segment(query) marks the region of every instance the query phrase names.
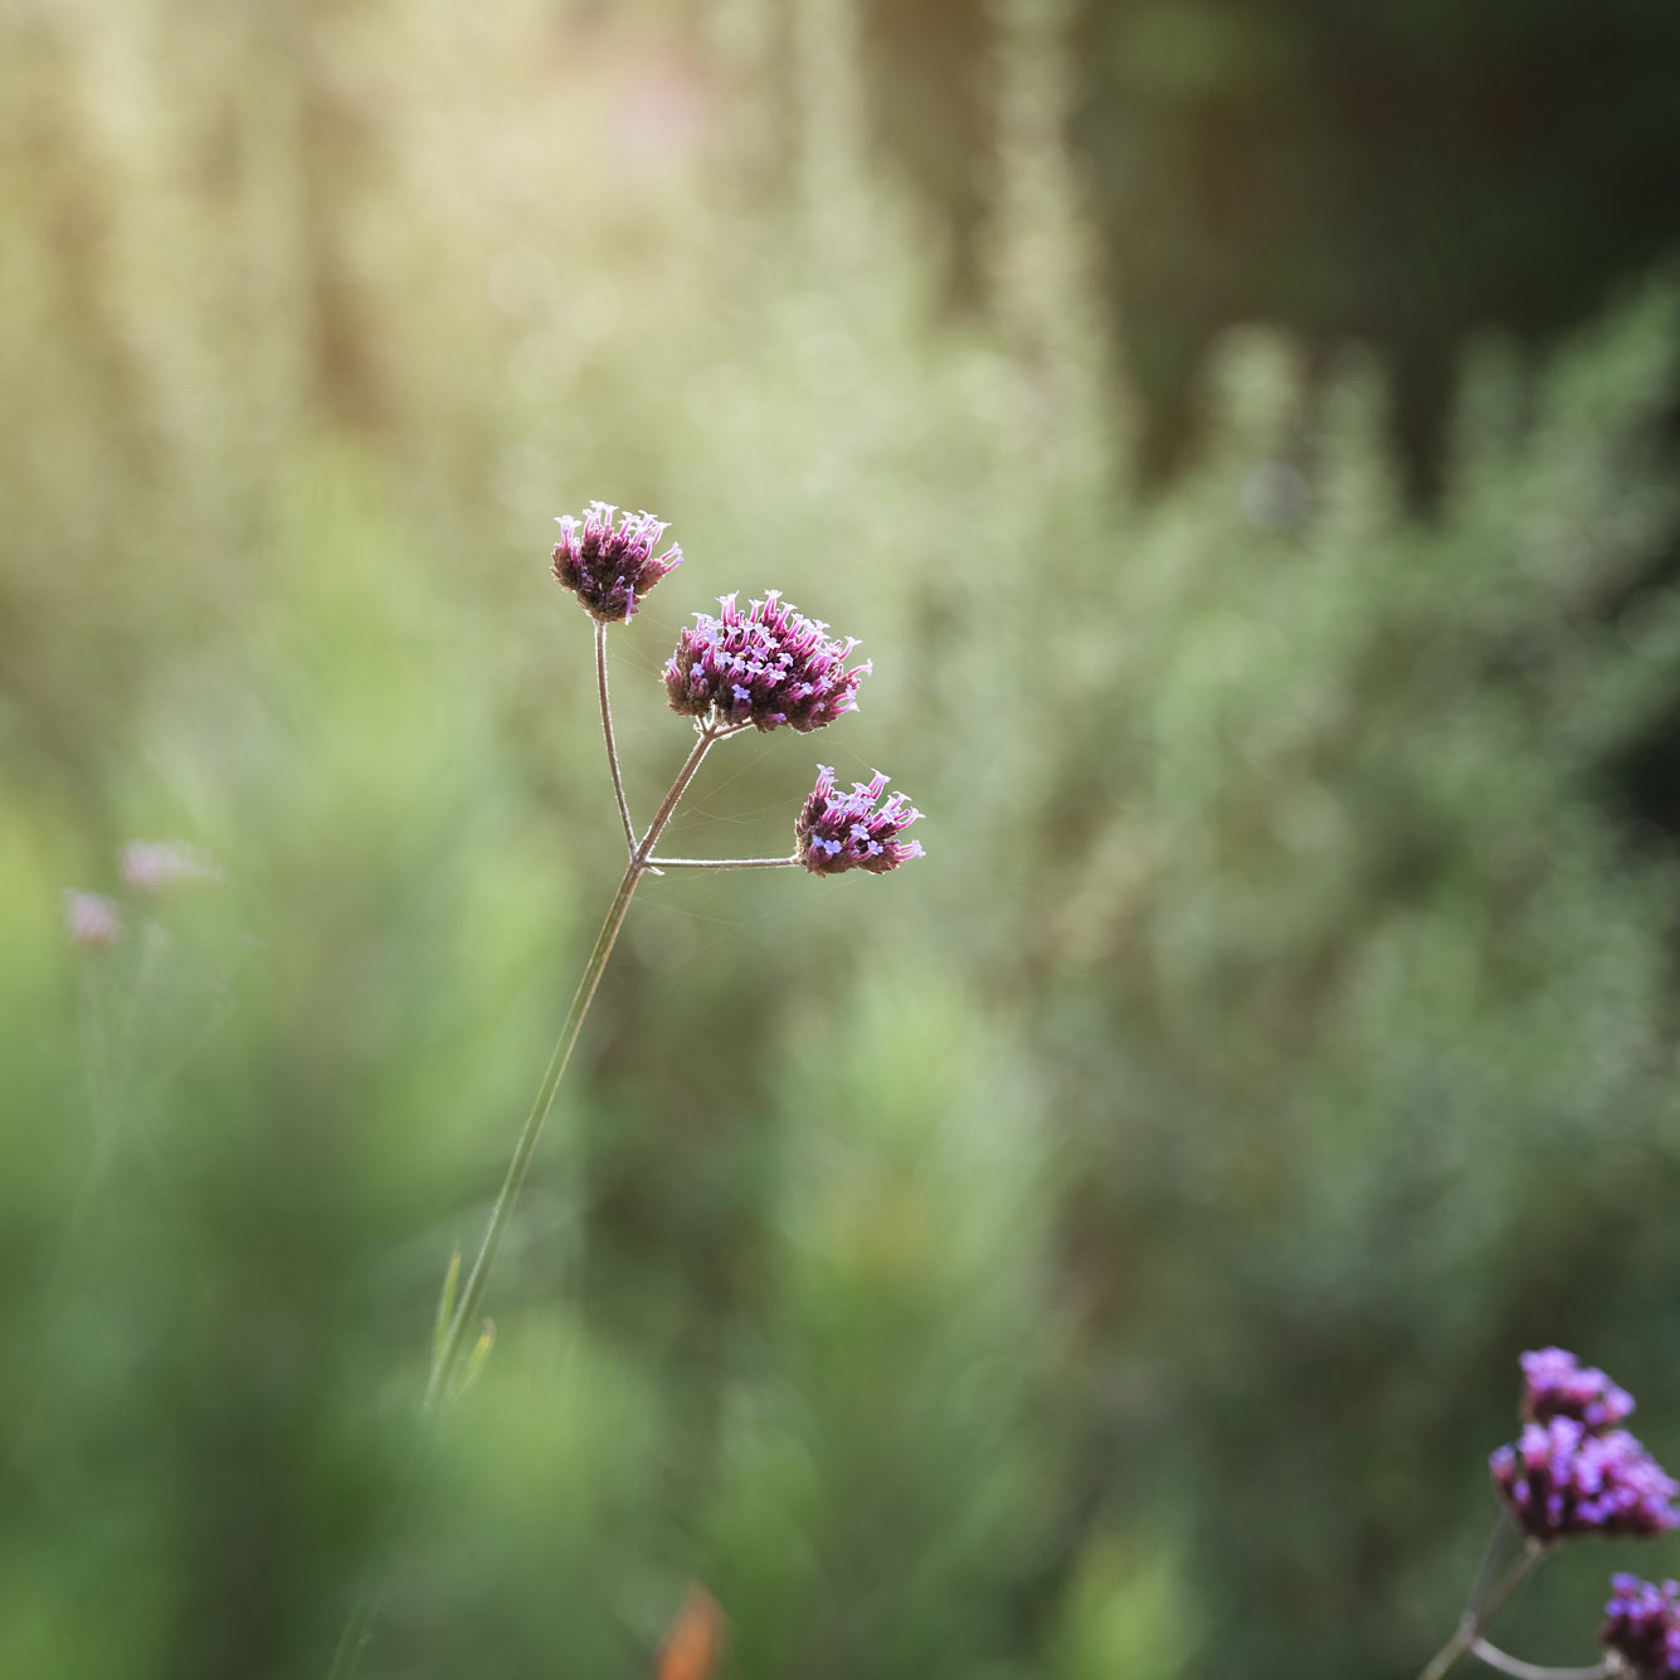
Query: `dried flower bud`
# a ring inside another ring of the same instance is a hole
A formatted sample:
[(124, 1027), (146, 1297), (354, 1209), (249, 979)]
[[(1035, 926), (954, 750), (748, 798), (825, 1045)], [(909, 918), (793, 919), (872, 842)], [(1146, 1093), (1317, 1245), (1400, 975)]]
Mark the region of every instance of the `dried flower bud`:
[(655, 1680), (709, 1680), (716, 1670), (723, 1643), (724, 1619), (720, 1606), (704, 1587), (694, 1583), (660, 1647), (655, 1664)]
[(101, 895), (67, 888), (63, 895), (66, 936), (72, 945), (85, 950), (103, 950), (116, 943), (123, 933), (123, 923), (120, 908), (112, 899)]
[(220, 866), (208, 852), (179, 841), (152, 842), (135, 840), (124, 845), (120, 857), (122, 876), (130, 888), (148, 895), (159, 896), (178, 884), (188, 881), (214, 882), (224, 879)]
[(569, 515), (558, 518), (563, 534), (552, 555), (552, 573), (556, 580), (576, 595), (581, 605), (601, 623), (626, 623), (655, 584), (683, 561), (680, 546), (675, 544), (657, 558), (653, 552), (668, 525), (647, 512), (623, 514), (616, 531), (612, 521), (618, 510), (609, 504), (594, 501), (580, 518)]
[(1597, 1368), (1582, 1367), (1574, 1355), (1556, 1346), (1521, 1354), (1524, 1388), (1521, 1409), (1524, 1420), (1544, 1423), (1555, 1417), (1572, 1417), (1590, 1432), (1598, 1433), (1622, 1423), (1635, 1409), (1634, 1399)]
[(670, 706), (678, 712), (721, 725), (751, 725), (764, 732), (786, 724), (803, 733), (825, 726), (856, 707), (856, 689), (871, 667), (867, 661), (848, 670), (845, 663), (857, 641), (826, 639), (826, 624), (806, 618), (771, 590), (763, 600), (752, 600), (746, 613), (738, 611), (735, 594), (720, 598), (721, 615), (696, 614), (696, 627), (682, 630), (676, 651), (664, 670)]
[(851, 794), (837, 794), (831, 767), (819, 766), (819, 777), (796, 822), (796, 854), (806, 869), (817, 874), (839, 874), (858, 867), (873, 873), (886, 873), (904, 862), (925, 855), (919, 842), (899, 840), (898, 836), (922, 814), (909, 805), (901, 791), (882, 799), (888, 779), (877, 771), (869, 783), (854, 783)]
[(1629, 1431), (1617, 1429), (1595, 1436), (1574, 1418), (1555, 1417), (1545, 1424), (1528, 1423), (1516, 1444), (1501, 1447), (1489, 1458), (1493, 1479), (1520, 1526), (1531, 1536), (1545, 1541), (1589, 1532), (1611, 1537), (1648, 1537), (1677, 1526), (1680, 1516), (1672, 1504), (1680, 1489)]
[(1606, 1606), (1606, 1622), (1600, 1636), (1601, 1644), (1619, 1660), (1623, 1670), (1638, 1680), (1667, 1680), (1680, 1675), (1680, 1584), (1670, 1579), (1659, 1586), (1623, 1572), (1612, 1577), (1612, 1596)]

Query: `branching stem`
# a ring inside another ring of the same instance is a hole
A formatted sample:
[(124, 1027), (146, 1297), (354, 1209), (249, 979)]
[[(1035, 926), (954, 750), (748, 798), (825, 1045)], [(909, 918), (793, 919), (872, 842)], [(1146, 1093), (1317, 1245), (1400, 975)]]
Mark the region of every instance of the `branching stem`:
[[(423, 1414), (432, 1414), (478, 1334), (477, 1323), (491, 1272), (541, 1133), (641, 876), (652, 868), (652, 849), (713, 743), (740, 729), (697, 724), (697, 739), (642, 840), (638, 844), (631, 829), (612, 741), (601, 626), (596, 626), (603, 724), (620, 812), (630, 847), (629, 861), (600, 930), (516, 1145), (474, 1262), (433, 1363), (423, 1402)], [(354, 1680), (384, 1594), (377, 1582), (362, 1593), (353, 1606), (334, 1655), (328, 1680)]]
[(1545, 1555), (1545, 1543), (1531, 1538), (1517, 1558), (1478, 1608), (1467, 1610), (1457, 1630), (1420, 1674), (1419, 1680), (1441, 1680), (1474, 1648), (1481, 1634)]
[[(636, 838), (622, 780), (611, 717), (606, 654), (606, 625), (597, 622), (595, 629), (597, 684), (603, 733), (617, 807), (629, 854), (626, 869), (607, 911), (516, 1144), (477, 1254), (434, 1357), (421, 1409), (430, 1416), (450, 1387), (478, 1334), (478, 1320), (492, 1270), (545, 1123), (639, 883), (645, 872), (659, 873), (666, 861), (653, 859), (654, 846), (713, 744), (750, 726), (696, 722), (697, 739), (641, 839)], [(383, 1596), (377, 1585), (364, 1592), (353, 1607), (333, 1659), (329, 1680), (353, 1680)], [(793, 859), (735, 860), (690, 865), (701, 867), (766, 867), (794, 863)]]
[(516, 1145), (479, 1249), (429, 1379), (424, 1404), (430, 1411), (456, 1370), (469, 1338), (474, 1336), (489, 1277), (544, 1124), (553, 1105), (572, 1052), (642, 875), (650, 868), (653, 847), (713, 743), (739, 730), (701, 725), (695, 745), (674, 780), (642, 840), (633, 847), (629, 862), (609, 907)]

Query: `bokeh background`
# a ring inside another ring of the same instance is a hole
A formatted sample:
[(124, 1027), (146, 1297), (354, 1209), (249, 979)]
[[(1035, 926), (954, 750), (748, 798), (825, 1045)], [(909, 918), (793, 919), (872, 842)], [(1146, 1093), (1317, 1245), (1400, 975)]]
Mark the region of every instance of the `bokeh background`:
[[(1680, 391), (1679, 12), (1658, 0), (695, 0), (242, 0), (9, 0), (0, 41), (0, 1419), (0, 1673), (44, 1680), (250, 1680), (323, 1674), (352, 1603), (381, 1595), (366, 1677), (641, 1676), (694, 1581), (723, 1606), (726, 1680), (1379, 1680), (1413, 1674), (1451, 1626), (1493, 1511), (1484, 1454), (1513, 1431), (1518, 1350), (1560, 1340), (1633, 1387), (1651, 1446), (1679, 1461)], [(635, 808), (647, 813), (686, 745), (655, 678), (680, 624), (724, 590), (780, 587), (875, 658), (863, 710), (820, 737), (732, 741), (709, 765), (676, 830), (691, 852), (780, 851), (819, 757), (847, 778), (886, 768), (926, 812), (927, 861), (885, 879), (676, 875), (644, 885), (493, 1282), (494, 1356), (435, 1441), (415, 1428), (436, 1292), (453, 1245), (473, 1242), (621, 859), (595, 724), (588, 625), (546, 575), (553, 516), (598, 496), (669, 517), (689, 557), (614, 644), (620, 734)], [(1680, 1573), (1673, 1541), (1560, 1557), (1513, 1614), (1506, 1642), (1536, 1661), (1588, 1662), (1609, 1567)], [(135, 837), (206, 847), (224, 878), (136, 892), (116, 860)], [(124, 936), (98, 951), (66, 939), (62, 891), (117, 896)]]

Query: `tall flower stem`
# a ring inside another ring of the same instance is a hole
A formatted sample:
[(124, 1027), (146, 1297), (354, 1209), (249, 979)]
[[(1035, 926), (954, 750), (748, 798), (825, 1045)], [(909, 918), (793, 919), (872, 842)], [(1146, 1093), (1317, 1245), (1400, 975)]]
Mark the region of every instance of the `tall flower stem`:
[(650, 868), (653, 847), (712, 745), (738, 728), (700, 726), (696, 742), (640, 842), (634, 843), (629, 862), (609, 907), (516, 1145), (478, 1252), (433, 1365), (424, 1400), (427, 1411), (434, 1406), (456, 1370), (485, 1296), (489, 1277), (545, 1123), (641, 877)]
[[(434, 1416), (440, 1400), (449, 1394), (487, 1290), (488, 1280), (549, 1112), (642, 875), (655, 868), (652, 849), (713, 744), (750, 726), (719, 726), (708, 721), (696, 725), (698, 739), (672, 783), (645, 835), (637, 842), (629, 822), (613, 742), (605, 676), (603, 628), (598, 626), (599, 688), (608, 754), (630, 851), (629, 862), (608, 909), (511, 1158), (476, 1257), (435, 1355), (422, 1406), (423, 1416)], [(377, 1583), (364, 1591), (353, 1605), (334, 1654), (328, 1680), (353, 1680), (379, 1611), (383, 1588)], [(413, 1492), (411, 1476), (405, 1499)]]
[(614, 736), (609, 696), (607, 652), (607, 624), (598, 620), (594, 623), (594, 635), (598, 696), (607, 757), (622, 826), (629, 852), (633, 857), (637, 845), (634, 829), (627, 802)]
[(1542, 1541), (1530, 1539), (1520, 1554), (1479, 1607), (1467, 1611), (1457, 1630), (1420, 1674), (1419, 1680), (1442, 1680), (1477, 1644), (1484, 1628), (1492, 1621), (1544, 1556), (1545, 1547)]

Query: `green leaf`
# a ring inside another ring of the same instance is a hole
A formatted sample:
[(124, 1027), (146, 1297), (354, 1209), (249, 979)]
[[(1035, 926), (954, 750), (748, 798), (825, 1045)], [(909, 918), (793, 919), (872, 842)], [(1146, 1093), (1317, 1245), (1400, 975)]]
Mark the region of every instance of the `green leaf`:
[(461, 1252), (458, 1243), (452, 1255), (441, 1290), (435, 1318), (432, 1351), (432, 1365), (435, 1372), (442, 1359), (451, 1326), (461, 1267)]
[(448, 1398), (452, 1402), (462, 1397), (472, 1386), (481, 1374), (495, 1343), (495, 1328), (493, 1320), (486, 1319), (480, 1335), (459, 1379), (449, 1391)]

